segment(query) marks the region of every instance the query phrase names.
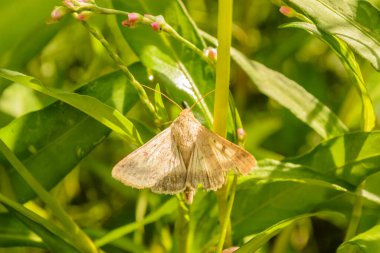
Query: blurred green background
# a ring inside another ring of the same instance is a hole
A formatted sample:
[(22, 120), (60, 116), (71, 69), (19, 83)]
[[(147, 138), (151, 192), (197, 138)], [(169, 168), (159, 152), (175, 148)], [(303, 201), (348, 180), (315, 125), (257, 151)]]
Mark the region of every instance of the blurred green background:
[[(303, 31), (294, 29), (282, 29), (278, 27), (291, 20), (278, 12), (278, 7), (267, 0), (238, 0), (234, 6), (233, 46), (250, 58), (256, 60), (296, 81), (334, 111), (351, 130), (360, 130), (360, 100), (354, 88), (349, 82), (344, 68), (337, 57), (327, 45)], [(51, 9), (61, 1), (31, 0), (1, 0), (0, 5), (0, 67), (15, 70), (40, 79), (45, 85), (71, 91), (80, 85), (115, 70), (115, 65), (98, 42), (91, 38), (82, 26), (70, 18), (66, 18), (61, 22), (48, 25)], [(146, 209), (155, 209), (161, 199), (168, 197), (155, 195), (145, 191), (140, 192), (118, 184), (109, 176), (113, 165), (132, 149), (118, 135), (112, 134), (92, 152), (61, 182), (54, 188), (53, 193), (73, 218), (82, 226), (92, 228), (91, 233), (100, 233), (110, 227), (134, 221), (137, 206), (137, 213), (145, 213)], [(257, 159), (295, 156), (309, 150), (321, 141), (320, 137), (307, 126), (278, 104), (259, 92), (243, 71), (233, 64), (231, 71), (231, 90), (240, 113), (247, 135), (246, 149), (255, 155)], [(0, 126), (4, 126), (13, 119), (32, 111), (42, 108), (51, 103), (51, 99), (17, 84), (12, 84), (1, 78), (0, 83)], [(217, 0), (186, 0), (184, 2), (191, 16), (199, 28), (216, 36)], [(174, 243), (169, 234), (172, 229), (165, 220), (146, 227), (145, 238), (141, 238), (142, 233), (135, 233), (130, 240), (136, 242), (143, 240), (153, 240), (151, 252), (163, 252)], [(133, 63), (138, 60), (113, 25), (113, 17), (102, 17), (93, 17), (92, 22), (102, 29), (104, 35), (119, 49), (119, 53), (127, 63)], [(378, 117), (380, 112), (380, 75), (365, 61), (357, 57)], [(329, 222), (318, 220), (313, 220), (316, 235), (320, 245), (326, 245), (326, 249), (334, 248), (330, 244), (338, 244), (342, 231)], [(151, 121), (138, 105), (128, 114), (131, 118), (147, 124)], [(324, 230), (336, 230), (338, 239), (333, 237), (324, 238)], [(100, 0), (96, 2), (101, 6), (111, 6), (110, 1)], [(38, 212), (38, 206), (31, 202), (27, 206)], [(25, 252), (21, 251), (0, 248), (0, 252)], [(146, 140), (154, 134), (148, 131), (143, 136)], [(0, 179), (0, 189), (6, 185)], [(159, 236), (151, 236), (159, 230)], [(300, 227), (309, 227), (310, 223)], [(41, 252), (37, 250), (28, 252)]]

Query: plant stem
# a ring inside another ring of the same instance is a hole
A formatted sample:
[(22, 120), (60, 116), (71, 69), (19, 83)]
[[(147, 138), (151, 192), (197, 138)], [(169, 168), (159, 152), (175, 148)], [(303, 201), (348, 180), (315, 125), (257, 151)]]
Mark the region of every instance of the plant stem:
[(95, 246), (91, 240), (87, 236), (77, 225), (72, 219), (62, 208), (56, 201), (41, 185), (15, 155), (0, 138), (0, 151), (6, 158), (18, 173), (49, 208), (60, 221), (67, 231), (72, 235), (71, 239), (74, 245), (83, 250), (83, 252), (98, 252)]
[(218, 243), (217, 249), (216, 253), (217, 251), (219, 253), (223, 251), (223, 247), (225, 243), (225, 239), (230, 225), (230, 216), (232, 209), (234, 201), (236, 189), (238, 175), (234, 175), (234, 177), (231, 185), (229, 197), (227, 207), (226, 211), (225, 209), (224, 219), (221, 225), (221, 230), (220, 239)]
[(155, 110), (154, 106), (150, 101), (145, 91), (140, 83), (135, 79), (133, 75), (129, 70), (125, 63), (123, 61), (114, 50), (108, 42), (103, 36), (103, 35), (94, 28), (90, 26), (87, 22), (83, 21), (82, 22), (82, 23), (89, 32), (101, 43), (108, 53), (110, 57), (114, 60), (117, 65), (126, 76), (130, 82), (134, 87), (138, 93), (139, 97), (142, 102), (148, 109), (156, 119), (160, 119)]
[(176, 228), (178, 239), (178, 252), (181, 253), (190, 253), (190, 237), (189, 239), (190, 231), (190, 206), (187, 206), (182, 197), (183, 196), (179, 196), (178, 199), (178, 218), (176, 224)]
[[(162, 26), (162, 31), (166, 32), (168, 34), (172, 37), (177, 40), (197, 54), (205, 61), (211, 66), (214, 66), (214, 61), (209, 58), (204, 54), (202, 50), (197, 47), (192, 43), (183, 37), (179, 34), (178, 34), (176, 30), (172, 28), (169, 24), (165, 22)], [(76, 12), (85, 11), (91, 11), (95, 13), (109, 15), (119, 15), (124, 16), (128, 19), (128, 14), (130, 14), (130, 12), (107, 8), (96, 6), (98, 5), (87, 5), (89, 6), (84, 6), (76, 8), (75, 10)], [(144, 17), (142, 23), (150, 25), (151, 23), (155, 21), (155, 17), (152, 16), (152, 18), (146, 17)]]
[[(360, 194), (356, 195), (349, 223), (346, 233), (344, 241), (347, 241), (356, 235), (356, 232), (359, 225), (362, 212), (363, 200), (363, 198), (360, 193), (364, 187), (365, 183), (363, 181), (358, 187), (356, 191)], [(355, 249), (352, 249), (347, 252), (351, 253), (356, 251), (352, 251)]]
[(213, 126), (215, 132), (222, 136), (226, 135), (227, 124), (228, 102), (229, 93), (230, 71), (230, 54), (231, 40), (232, 18), (232, 10), (233, 0), (219, 0), (218, 21), (218, 45), (217, 49), (218, 55), (218, 59), (216, 65), (216, 87), (215, 91), (214, 114), (214, 122)]
[[(233, 0), (219, 0), (218, 19), (218, 46), (217, 50), (218, 54), (218, 59), (216, 65), (216, 84), (214, 108), (214, 117), (213, 128), (215, 132), (222, 136), (226, 136), (227, 127), (228, 101), (229, 93), (230, 71), (230, 53), (231, 41), (232, 19), (232, 14)], [(228, 228), (230, 227), (230, 214), (232, 207), (236, 182), (236, 176), (235, 177), (231, 189), (230, 200), (228, 203), (228, 195), (227, 184), (217, 192), (219, 212), (219, 219), (221, 226), (221, 232), (218, 244), (218, 252), (221, 252), (225, 243), (228, 232)]]

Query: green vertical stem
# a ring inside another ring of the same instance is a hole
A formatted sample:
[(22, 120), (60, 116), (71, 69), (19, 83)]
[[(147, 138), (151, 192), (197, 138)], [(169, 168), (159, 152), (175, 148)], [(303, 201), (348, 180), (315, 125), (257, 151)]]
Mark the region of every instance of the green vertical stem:
[[(216, 67), (216, 87), (215, 91), (214, 114), (213, 128), (214, 132), (222, 136), (226, 136), (227, 127), (228, 101), (229, 93), (230, 71), (230, 57), (231, 39), (233, 4), (233, 0), (219, 0), (218, 11), (218, 41), (217, 54), (218, 52)], [(230, 237), (229, 233), (230, 223), (229, 203), (232, 209), (232, 202), (228, 203), (228, 189), (226, 185), (217, 192), (219, 212), (219, 219), (221, 226), (221, 233), (218, 248), (222, 248), (225, 243), (226, 237)], [(235, 192), (232, 190), (231, 198)], [(228, 238), (227, 241), (231, 241)]]
[(190, 239), (190, 206), (187, 206), (182, 197), (183, 196), (178, 196), (178, 216), (175, 226), (176, 224), (176, 232), (178, 239), (178, 252), (181, 253), (190, 253), (190, 244), (191, 246)]
[[(356, 191), (359, 193), (356, 195), (351, 215), (345, 237), (344, 241), (348, 241), (349, 240), (356, 235), (357, 229), (359, 225), (362, 212), (363, 199), (360, 192), (363, 190), (365, 184), (363, 181), (358, 187)], [(349, 248), (347, 253), (352, 253), (356, 252), (354, 248)]]
[[(224, 215), (224, 219), (223, 222), (222, 220), (220, 237), (217, 248), (217, 253), (221, 253), (223, 250), (224, 245), (226, 241), (226, 237), (229, 232), (230, 234), (230, 218), (229, 218), (231, 213), (234, 201), (236, 189), (238, 175), (234, 175), (234, 177), (232, 181), (231, 186), (230, 192), (226, 208)], [(230, 240), (230, 238), (227, 239)]]
[(142, 222), (144, 219), (147, 210), (148, 202), (148, 190), (144, 190), (139, 193), (139, 195), (136, 206), (135, 217), (136, 222), (141, 225), (135, 232), (134, 237), (134, 242), (137, 244), (142, 244), (144, 235), (144, 225)]
[(215, 91), (214, 114), (214, 120), (213, 127), (215, 132), (222, 136), (226, 135), (227, 124), (228, 102), (229, 93), (230, 71), (230, 54), (231, 40), (232, 18), (232, 14), (233, 0), (219, 0), (218, 19), (218, 43), (217, 52), (216, 75), (216, 87)]

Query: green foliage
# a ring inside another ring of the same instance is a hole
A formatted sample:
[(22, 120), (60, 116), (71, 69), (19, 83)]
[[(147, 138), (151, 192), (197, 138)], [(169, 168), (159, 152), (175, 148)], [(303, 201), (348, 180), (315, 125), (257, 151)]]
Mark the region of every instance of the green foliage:
[[(79, 5), (74, 8), (67, 7), (68, 14), (54, 24), (48, 19), (54, 5), (62, 5), (61, 1), (23, 0), (2, 0), (0, 6), (0, 139), (0, 252), (220, 252), (217, 245), (241, 247), (236, 252), (294, 253), (299, 252), (377, 252), (379, 247), (380, 151), (380, 132), (375, 130), (380, 106), (380, 63), (379, 6), (376, 1), (287, 0), (283, 1), (235, 1), (232, 34), (230, 96), (226, 138), (242, 143), (258, 159), (258, 165), (247, 177), (239, 177), (236, 185), (231, 174), (227, 186), (217, 193), (198, 191), (191, 206), (185, 204), (182, 196), (164, 196), (129, 188), (111, 178), (111, 169), (116, 162), (166, 127), (166, 123), (176, 117), (179, 111), (173, 103), (193, 105), (196, 117), (208, 128), (212, 129), (215, 97), (214, 91), (217, 73), (213, 60), (207, 58), (203, 52), (207, 47), (216, 45), (217, 2), (199, 0), (178, 1), (174, 0), (153, 1), (99, 0), (96, 5)], [(140, 20), (134, 28), (121, 25), (130, 13), (154, 15)], [(286, 4), (290, 9), (291, 22), (278, 11), (278, 7)], [(79, 21), (77, 16), (88, 12), (93, 12), (88, 20)], [(150, 25), (158, 21), (163, 31), (154, 31)], [(246, 139), (237, 136), (237, 129), (244, 127)], [(221, 21), (218, 28), (228, 27), (229, 21)], [(140, 92), (144, 88), (148, 98)], [(231, 212), (228, 203), (234, 203)]]

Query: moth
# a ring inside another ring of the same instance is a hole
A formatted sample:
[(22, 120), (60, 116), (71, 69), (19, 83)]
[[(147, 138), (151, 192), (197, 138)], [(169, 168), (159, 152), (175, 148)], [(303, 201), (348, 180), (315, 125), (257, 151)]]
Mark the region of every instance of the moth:
[(203, 126), (194, 116), (190, 109), (184, 109), (171, 125), (142, 146), (131, 153), (115, 165), (112, 171), (112, 176), (126, 185), (140, 189), (149, 188), (154, 192), (164, 194), (173, 194), (184, 192), (186, 201), (191, 204), (194, 195), (199, 185), (202, 185), (204, 190), (216, 190), (224, 184), (226, 175), (231, 169), (237, 173), (247, 175), (256, 164), (256, 160), (251, 154), (243, 149), (239, 146), (212, 132)]

